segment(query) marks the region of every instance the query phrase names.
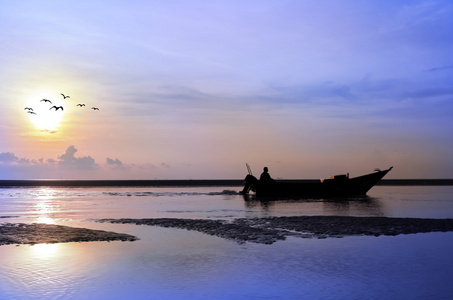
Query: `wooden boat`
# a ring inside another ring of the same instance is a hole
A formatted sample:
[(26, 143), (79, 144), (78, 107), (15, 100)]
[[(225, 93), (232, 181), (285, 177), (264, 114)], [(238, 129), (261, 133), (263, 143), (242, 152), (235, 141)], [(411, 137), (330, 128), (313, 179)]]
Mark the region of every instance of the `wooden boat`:
[(323, 179), (319, 181), (275, 181), (261, 182), (249, 172), (245, 179), (245, 187), (240, 193), (247, 194), (251, 191), (255, 192), (257, 197), (274, 197), (299, 196), (318, 197), (357, 196), (364, 195), (386, 175), (393, 167), (382, 171), (377, 169), (374, 173), (352, 178), (349, 178), (349, 174), (332, 176), (328, 179)]

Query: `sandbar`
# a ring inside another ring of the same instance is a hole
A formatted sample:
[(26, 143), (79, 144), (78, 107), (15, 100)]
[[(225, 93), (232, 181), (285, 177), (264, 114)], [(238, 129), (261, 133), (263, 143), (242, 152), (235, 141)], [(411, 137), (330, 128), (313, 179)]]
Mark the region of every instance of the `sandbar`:
[[(322, 216), (294, 216), (292, 217), (240, 218), (232, 220), (195, 219), (170, 218), (120, 219), (101, 219), (96, 221), (104, 223), (148, 225), (197, 231), (206, 234), (234, 241), (240, 244), (247, 243), (271, 244), (285, 239), (290, 236), (302, 238), (339, 238), (349, 236), (394, 236), (402, 234), (410, 234), (434, 232), (448, 232), (453, 231), (453, 219), (401, 218), (379, 217)], [(132, 235), (107, 231), (48, 224), (2, 223), (0, 227), (0, 245), (15, 244), (57, 243), (103, 241), (134, 241), (139, 239)]]
[(5, 223), (0, 225), (0, 245), (17, 244), (59, 243), (76, 242), (105, 241), (134, 241), (138, 239), (137, 237), (131, 235), (106, 231), (72, 227), (59, 225), (47, 224), (39, 224), (35, 223), (31, 224), (17, 223)]
[(377, 237), (382, 235), (391, 236), (420, 233), (453, 231), (453, 219), (400, 218), (380, 217), (321, 216), (296, 216), (294, 217), (241, 218), (232, 221), (203, 219), (156, 218), (152, 219), (102, 219), (97, 221), (111, 223), (144, 225), (166, 227), (193, 230), (235, 241), (241, 244), (248, 242), (264, 244), (272, 244), (289, 236), (304, 238), (339, 238), (347, 236), (373, 236)]

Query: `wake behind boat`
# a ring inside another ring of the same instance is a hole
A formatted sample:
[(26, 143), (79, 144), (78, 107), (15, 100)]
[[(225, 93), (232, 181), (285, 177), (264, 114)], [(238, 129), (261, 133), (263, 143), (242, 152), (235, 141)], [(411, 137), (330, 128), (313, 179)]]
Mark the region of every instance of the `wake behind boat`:
[(386, 175), (393, 167), (383, 171), (377, 170), (373, 173), (353, 178), (349, 178), (349, 174), (332, 176), (328, 179), (323, 179), (318, 182), (290, 182), (270, 180), (263, 181), (258, 179), (252, 175), (250, 169), (247, 164), (249, 173), (244, 180), (245, 184), (241, 193), (247, 194), (251, 191), (255, 192), (257, 197), (303, 196), (322, 197), (326, 196), (330, 197), (343, 196), (359, 196), (364, 195)]

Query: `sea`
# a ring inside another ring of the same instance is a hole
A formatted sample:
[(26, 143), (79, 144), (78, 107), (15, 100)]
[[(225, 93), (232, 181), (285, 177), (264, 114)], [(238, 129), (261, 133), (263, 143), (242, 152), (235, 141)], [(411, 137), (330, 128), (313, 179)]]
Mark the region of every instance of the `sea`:
[(262, 218), (272, 216), (374, 216), (428, 218), (453, 218), (453, 185), (377, 185), (363, 197), (332, 199), (278, 199), (274, 201), (261, 201), (252, 196), (244, 197), (238, 193), (242, 186), (196, 182), (174, 182), (166, 184), (141, 186), (117, 184), (113, 186), (92, 183), (88, 185), (12, 185), (0, 187), (0, 223), (46, 223), (112, 231), (137, 236), (139, 240), (132, 242), (90, 242), (0, 246), (0, 299), (286, 299), (453, 299), (453, 232), (422, 233), (393, 236), (348, 236), (341, 238), (309, 238), (291, 237), (273, 244), (240, 243), (195, 231), (141, 225), (100, 223), (95, 221), (104, 218), (176, 218), (232, 220), (238, 218)]

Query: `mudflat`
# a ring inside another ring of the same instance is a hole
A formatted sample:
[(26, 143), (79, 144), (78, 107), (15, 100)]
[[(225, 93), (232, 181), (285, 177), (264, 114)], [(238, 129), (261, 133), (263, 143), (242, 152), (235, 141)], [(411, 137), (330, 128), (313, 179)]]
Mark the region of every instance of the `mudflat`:
[(134, 241), (138, 239), (137, 237), (131, 235), (106, 231), (72, 227), (59, 225), (45, 224), (40, 224), (8, 223), (0, 224), (0, 245), (15, 244), (26, 244), (49, 243), (83, 242), (98, 241)]
[(442, 232), (453, 231), (453, 219), (398, 218), (380, 217), (321, 216), (320, 216), (297, 216), (293, 217), (242, 218), (231, 221), (200, 219), (158, 218), (150, 219), (103, 219), (98, 221), (121, 224), (130, 224), (156, 226), (176, 228), (198, 231), (207, 234), (233, 240), (239, 243), (251, 242), (255, 243), (270, 244), (280, 240), (285, 240), (287, 236), (292, 236), (304, 238), (323, 238), (351, 236), (376, 236), (384, 235), (393, 236), (401, 234), (409, 234), (433, 232)]
[[(453, 231), (453, 219), (400, 218), (378, 217), (319, 216), (296, 216), (292, 217), (240, 218), (231, 221), (223, 220), (197, 219), (165, 218), (132, 219), (128, 218), (122, 219), (101, 219), (97, 222), (107, 223), (144, 225), (191, 230), (235, 241), (241, 244), (248, 242), (264, 244), (272, 244), (280, 240), (284, 240), (289, 236), (304, 238), (339, 238), (347, 236), (379, 236), (384, 235), (391, 236), (406, 234)], [(45, 224), (4, 223), (0, 225), (0, 245), (16, 244), (58, 243), (75, 242), (108, 241), (135, 241), (139, 238), (128, 234), (59, 225)]]

